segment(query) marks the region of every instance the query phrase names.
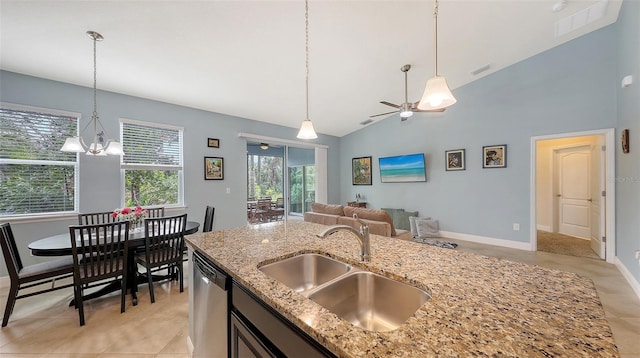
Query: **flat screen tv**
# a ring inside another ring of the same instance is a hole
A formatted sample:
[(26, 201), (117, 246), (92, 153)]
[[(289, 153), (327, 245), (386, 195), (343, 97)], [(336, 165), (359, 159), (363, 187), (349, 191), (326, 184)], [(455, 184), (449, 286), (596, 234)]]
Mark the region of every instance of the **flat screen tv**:
[(418, 154), (413, 154), (379, 158), (379, 165), (381, 182), (417, 182), (426, 181), (426, 174), (424, 154), (420, 153)]

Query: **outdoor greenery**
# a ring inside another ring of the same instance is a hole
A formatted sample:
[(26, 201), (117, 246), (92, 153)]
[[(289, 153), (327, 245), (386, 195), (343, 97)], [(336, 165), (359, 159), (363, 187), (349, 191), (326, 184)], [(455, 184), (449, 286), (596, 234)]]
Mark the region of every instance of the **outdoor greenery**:
[(125, 206), (152, 206), (178, 203), (178, 171), (144, 170), (125, 170)]
[(0, 215), (17, 215), (56, 212), (67, 212), (75, 210), (75, 177), (76, 153), (64, 153), (59, 150), (68, 136), (76, 135), (77, 127), (77, 118), (8, 108), (0, 108)]
[(247, 194), (249, 198), (269, 197), (274, 201), (279, 197), (283, 197), (284, 184), (283, 183), (283, 157), (269, 156), (247, 155), (248, 165), (248, 181)]

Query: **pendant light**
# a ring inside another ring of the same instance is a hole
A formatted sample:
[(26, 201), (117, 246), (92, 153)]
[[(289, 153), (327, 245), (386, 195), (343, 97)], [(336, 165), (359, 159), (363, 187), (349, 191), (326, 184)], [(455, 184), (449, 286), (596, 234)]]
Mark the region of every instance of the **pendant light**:
[(434, 17), (435, 31), (435, 76), (427, 81), (427, 82), (423, 96), (418, 105), (418, 109), (425, 110), (433, 110), (446, 108), (456, 103), (457, 101), (454, 97), (449, 88), (445, 78), (438, 75), (438, 36), (437, 32), (438, 28), (437, 22), (438, 12), (438, 0), (436, 0), (435, 3)]
[[(100, 122), (97, 112), (97, 96), (96, 79), (97, 75), (96, 56), (96, 41), (103, 41), (103, 36), (95, 31), (87, 31), (87, 35), (93, 40), (93, 62), (94, 66), (93, 79), (93, 109), (92, 120), (84, 127), (79, 136), (67, 138), (63, 146), (60, 150), (64, 152), (86, 152), (87, 155), (99, 156), (114, 155), (124, 155), (123, 149), (121, 143), (117, 141), (110, 140), (104, 141), (106, 131)], [(82, 134), (91, 125), (93, 125), (93, 134), (92, 143), (88, 146), (84, 141)], [(98, 125), (102, 131), (98, 133)]]
[(306, 119), (302, 123), (301, 127), (297, 135), (297, 138), (302, 139), (316, 139), (317, 135), (314, 129), (313, 124), (309, 118), (309, 32), (308, 9), (308, 0), (305, 0), (305, 54), (306, 76)]

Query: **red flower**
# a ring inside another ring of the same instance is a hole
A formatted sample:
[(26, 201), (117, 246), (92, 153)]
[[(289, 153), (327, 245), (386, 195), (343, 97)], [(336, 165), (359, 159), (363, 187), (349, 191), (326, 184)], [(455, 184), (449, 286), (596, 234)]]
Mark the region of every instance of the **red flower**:
[(121, 212), (123, 214), (129, 214), (131, 211), (131, 209), (127, 207), (125, 208), (123, 208)]
[(114, 211), (111, 215), (112, 218), (116, 218), (118, 215), (118, 213)]

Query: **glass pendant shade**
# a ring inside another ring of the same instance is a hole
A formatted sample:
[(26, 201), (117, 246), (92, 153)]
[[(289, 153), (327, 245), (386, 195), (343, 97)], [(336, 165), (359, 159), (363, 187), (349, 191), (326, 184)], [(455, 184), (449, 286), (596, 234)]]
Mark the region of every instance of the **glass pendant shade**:
[(418, 105), (418, 109), (423, 110), (434, 110), (448, 107), (456, 103), (457, 101), (451, 92), (445, 78), (440, 76), (435, 76), (427, 81), (427, 82), (423, 96)]
[(107, 146), (105, 149), (105, 153), (109, 155), (117, 155), (121, 156), (125, 154), (124, 153), (122, 145), (120, 142), (111, 141)]
[(85, 150), (82, 146), (81, 142), (79, 137), (70, 137), (65, 140), (65, 142), (63, 146), (60, 150), (64, 152), (76, 152), (74, 153), (84, 152)]
[(317, 135), (314, 129), (313, 124), (310, 119), (305, 119), (302, 123), (301, 127), (297, 135), (298, 140), (299, 139), (316, 139)]

